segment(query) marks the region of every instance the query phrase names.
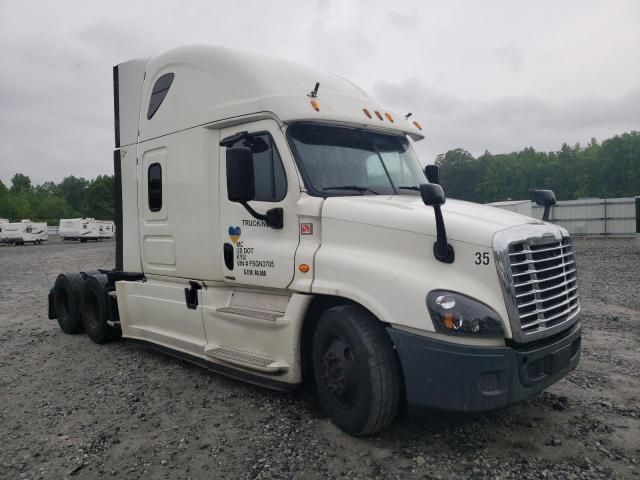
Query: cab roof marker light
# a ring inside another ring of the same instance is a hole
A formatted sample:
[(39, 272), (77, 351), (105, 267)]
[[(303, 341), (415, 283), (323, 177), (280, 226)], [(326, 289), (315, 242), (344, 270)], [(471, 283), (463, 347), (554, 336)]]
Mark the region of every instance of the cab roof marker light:
[(366, 116), (370, 119), (372, 118), (372, 116), (369, 110), (365, 108), (363, 108), (363, 111)]
[(310, 104), (316, 112), (320, 112), (318, 111), (320, 110), (318, 102), (315, 100), (311, 100)]
[(422, 130), (421, 124), (416, 121), (413, 121), (413, 125), (420, 130)]
[(383, 121), (383, 117), (381, 113), (380, 112), (376, 110), (374, 113), (375, 113), (379, 120)]
[(392, 123), (394, 123), (394, 120), (391, 114), (387, 112), (384, 115), (387, 119), (388, 120)]

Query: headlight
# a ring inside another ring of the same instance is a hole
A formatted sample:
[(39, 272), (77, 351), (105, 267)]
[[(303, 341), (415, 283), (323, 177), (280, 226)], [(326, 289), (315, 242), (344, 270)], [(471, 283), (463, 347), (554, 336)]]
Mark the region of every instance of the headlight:
[(427, 306), (436, 330), (440, 332), (453, 335), (487, 337), (504, 337), (503, 325), (499, 315), (492, 309), (483, 303), (461, 294), (442, 290), (434, 290), (427, 295)]

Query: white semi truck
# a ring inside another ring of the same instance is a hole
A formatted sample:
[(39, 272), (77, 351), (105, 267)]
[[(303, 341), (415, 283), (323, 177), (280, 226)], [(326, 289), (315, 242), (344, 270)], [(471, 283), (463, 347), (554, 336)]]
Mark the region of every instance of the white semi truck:
[[(350, 81), (294, 64), (216, 47), (183, 47), (148, 59), (137, 59), (114, 66), (116, 217), (116, 266), (99, 274), (65, 273), (58, 276), (49, 296), (49, 313), (68, 334), (84, 330), (98, 344), (121, 336), (144, 343), (226, 375), (284, 391), (308, 381), (316, 387), (319, 403), (338, 427), (356, 436), (376, 432), (391, 423), (404, 398), (412, 412), (427, 408), (474, 412), (498, 409), (529, 398), (568, 374), (579, 363), (581, 338), (580, 309), (574, 254), (567, 230), (543, 221), (490, 207), (445, 198), (433, 166), (423, 172), (411, 144), (424, 138), (422, 126), (410, 116), (382, 108)], [(540, 202), (552, 204), (552, 192), (539, 191)]]
[(28, 219), (24, 219), (19, 222), (9, 223), (2, 226), (2, 233), (3, 237), (7, 243), (17, 245), (25, 245), (25, 243), (31, 243), (35, 245), (39, 245), (48, 240), (47, 222), (33, 222)]

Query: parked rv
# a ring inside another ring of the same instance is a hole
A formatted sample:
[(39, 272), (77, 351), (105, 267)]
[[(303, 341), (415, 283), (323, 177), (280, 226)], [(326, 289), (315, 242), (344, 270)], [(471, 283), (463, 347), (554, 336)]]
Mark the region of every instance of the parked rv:
[(6, 234), (3, 230), (4, 225), (9, 223), (9, 219), (0, 218), (0, 244), (6, 243)]
[(113, 238), (113, 222), (107, 221), (96, 220), (92, 218), (75, 218), (73, 219), (61, 219), (58, 234), (64, 241), (79, 241), (83, 243), (90, 240), (95, 241), (101, 241), (105, 238)]
[(98, 227), (98, 232), (100, 240), (113, 238), (115, 233), (115, 227), (114, 222), (110, 221), (101, 221), (97, 221)]
[[(347, 80), (289, 63), (215, 47), (183, 47), (149, 59), (137, 59), (114, 66), (116, 221), (116, 268), (100, 274), (61, 273), (49, 294), (49, 314), (67, 334), (84, 330), (97, 344), (123, 336), (232, 377), (284, 391), (308, 381), (315, 385), (319, 402), (337, 426), (355, 436), (375, 432), (390, 424), (404, 400), (412, 411), (430, 408), (469, 412), (494, 410), (528, 399), (568, 374), (579, 362), (581, 333), (580, 310), (574, 254), (568, 231), (549, 223), (491, 207), (447, 199), (432, 165), (423, 173), (412, 145), (425, 137), (421, 124), (410, 115), (385, 109)], [(541, 190), (538, 200), (548, 208), (554, 200), (552, 192)]]
[(20, 222), (4, 224), (2, 227), (5, 238), (7, 243), (18, 245), (23, 245), (26, 243), (41, 244), (43, 242), (48, 240), (47, 223), (41, 222), (33, 222), (27, 219), (24, 219)]

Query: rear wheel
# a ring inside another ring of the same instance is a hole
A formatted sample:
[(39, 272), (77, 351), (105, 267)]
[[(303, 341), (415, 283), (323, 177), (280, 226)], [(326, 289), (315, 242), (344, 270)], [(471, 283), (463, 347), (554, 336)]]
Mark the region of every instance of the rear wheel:
[(109, 323), (109, 300), (107, 282), (107, 276), (103, 274), (98, 274), (89, 276), (85, 279), (81, 305), (82, 321), (85, 330), (90, 339), (96, 343), (105, 343), (116, 339), (120, 337), (120, 328)]
[(86, 281), (86, 279), (87, 277), (95, 275), (99, 275), (101, 274), (99, 271), (95, 270), (90, 270), (85, 272), (83, 271), (79, 272)]
[(82, 332), (82, 324), (80, 310), (81, 295), (83, 287), (83, 278), (79, 273), (73, 272), (59, 274), (54, 285), (54, 306), (59, 325), (63, 332), (70, 334)]
[(383, 326), (371, 313), (360, 307), (353, 305), (344, 305), (331, 308), (322, 314), (318, 321), (313, 341), (313, 369), (320, 404), (327, 412), (333, 423), (346, 432), (353, 435), (364, 435), (374, 433), (388, 426), (393, 420), (398, 410), (401, 380), (399, 363), (391, 342)]

